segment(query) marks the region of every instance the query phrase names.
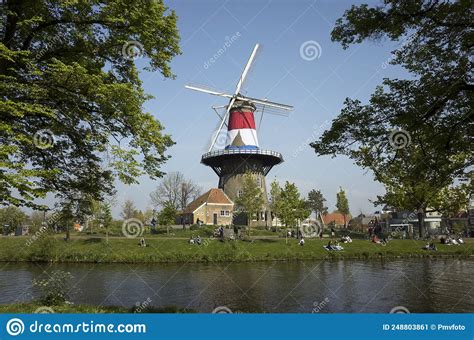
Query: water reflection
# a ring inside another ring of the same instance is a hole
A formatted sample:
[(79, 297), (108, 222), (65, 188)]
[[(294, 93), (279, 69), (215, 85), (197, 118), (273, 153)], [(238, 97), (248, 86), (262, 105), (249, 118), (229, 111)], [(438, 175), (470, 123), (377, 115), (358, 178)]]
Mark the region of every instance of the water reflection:
[(5, 264), (0, 272), (0, 303), (4, 304), (29, 300), (38, 297), (39, 292), (31, 287), (31, 280), (46, 271), (60, 269), (70, 271), (75, 278), (70, 297), (76, 303), (85, 303), (99, 305), (116, 305), (129, 308), (150, 298), (151, 305), (156, 307), (172, 305), (189, 308), (202, 312), (211, 312), (216, 306), (226, 306), (236, 312), (290, 312), (309, 313), (313, 311), (321, 313), (388, 312), (395, 306), (405, 306), (412, 312), (426, 313), (437, 312), (474, 312), (474, 302), (469, 293), (472, 287), (474, 274), (473, 260), (460, 260), (448, 259), (442, 260), (415, 259), (391, 261), (338, 261), (241, 263), (148, 265), (112, 264), (71, 264), (49, 265), (27, 264)]

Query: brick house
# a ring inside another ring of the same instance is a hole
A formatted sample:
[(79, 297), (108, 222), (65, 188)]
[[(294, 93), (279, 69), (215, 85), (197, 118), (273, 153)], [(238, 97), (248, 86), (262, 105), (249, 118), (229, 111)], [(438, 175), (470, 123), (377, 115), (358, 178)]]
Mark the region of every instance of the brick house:
[(232, 225), (234, 203), (230, 199), (222, 189), (212, 188), (189, 204), (180, 215), (179, 219), (182, 217), (189, 224), (198, 224), (198, 219), (205, 224), (224, 225)]
[[(344, 225), (344, 215), (340, 213), (336, 212), (332, 213), (329, 213), (322, 216), (325, 225), (327, 226), (333, 223), (337, 227), (343, 227)], [(351, 217), (350, 215), (346, 215), (346, 223), (350, 222)]]

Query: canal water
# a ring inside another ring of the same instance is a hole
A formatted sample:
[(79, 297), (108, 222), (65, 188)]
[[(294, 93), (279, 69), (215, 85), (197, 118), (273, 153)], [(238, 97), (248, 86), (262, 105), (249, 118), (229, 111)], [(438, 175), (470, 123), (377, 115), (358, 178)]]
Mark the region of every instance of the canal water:
[(40, 292), (30, 284), (33, 280), (55, 269), (68, 270), (73, 276), (70, 289), (70, 300), (75, 303), (122, 306), (129, 308), (140, 303), (154, 307), (173, 306), (209, 313), (217, 307), (225, 307), (234, 312), (303, 313), (388, 313), (395, 307), (403, 307), (414, 313), (438, 313), (443, 312), (474, 313), (474, 259), (404, 259), (400, 260), (284, 262), (197, 264), (62, 264), (48, 265), (44, 264), (0, 263), (0, 304), (28, 301), (37, 298)]

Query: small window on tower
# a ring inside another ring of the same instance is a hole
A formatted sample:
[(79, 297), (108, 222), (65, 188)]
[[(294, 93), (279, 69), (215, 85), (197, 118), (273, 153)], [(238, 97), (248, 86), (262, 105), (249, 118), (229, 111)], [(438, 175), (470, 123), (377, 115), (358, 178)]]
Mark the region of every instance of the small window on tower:
[(259, 177), (256, 178), (256, 183), (258, 187), (261, 187), (261, 178)]
[(237, 193), (237, 196), (240, 198), (243, 194), (243, 192), (240, 188)]

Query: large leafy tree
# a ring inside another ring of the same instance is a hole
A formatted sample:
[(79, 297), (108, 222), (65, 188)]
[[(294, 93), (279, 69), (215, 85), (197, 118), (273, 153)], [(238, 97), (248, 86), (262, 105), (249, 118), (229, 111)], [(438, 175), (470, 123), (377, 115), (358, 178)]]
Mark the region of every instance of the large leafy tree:
[(323, 134), (320, 140), (310, 144), (319, 155), (347, 155), (359, 165), (372, 170), (376, 179), (385, 185), (387, 193), (379, 198), (376, 203), (387, 203), (401, 209), (409, 209), (418, 211), (419, 233), (423, 234), (424, 216), (427, 210), (439, 203), (440, 191), (457, 186), (459, 180), (468, 180), (474, 163), (473, 122), (473, 77), (471, 60), (473, 44), (472, 33), (473, 26), (471, 2), (462, 0), (453, 2), (429, 1), (397, 1), (387, 0), (382, 4), (373, 8), (367, 5), (353, 6), (337, 22), (332, 34), (332, 40), (341, 42), (344, 48), (367, 39), (374, 40), (385, 38), (402, 43), (400, 48), (394, 51), (389, 63), (401, 65), (412, 74), (410, 79), (385, 79), (382, 85), (377, 87), (368, 104), (363, 104), (357, 99), (346, 99), (343, 109), (333, 122), (331, 128)]
[(147, 174), (153, 178), (161, 177), (160, 165), (167, 160), (166, 149), (173, 144), (171, 137), (163, 133), (163, 126), (151, 114), (144, 111), (143, 104), (152, 97), (144, 93), (133, 59), (139, 55), (146, 58), (148, 70), (158, 72), (165, 77), (173, 77), (168, 64), (180, 52), (175, 13), (164, 6), (163, 1), (91, 0), (76, 1), (44, 0), (5, 0), (0, 7), (0, 203), (40, 208), (35, 200), (51, 191), (61, 200), (72, 201), (82, 196), (100, 200), (104, 194), (112, 194), (115, 177), (126, 183), (134, 183), (139, 175)]

